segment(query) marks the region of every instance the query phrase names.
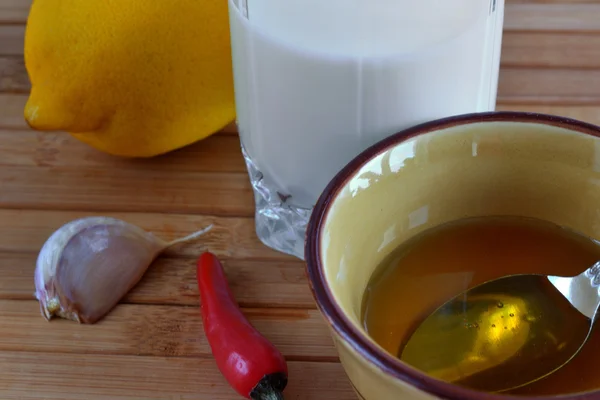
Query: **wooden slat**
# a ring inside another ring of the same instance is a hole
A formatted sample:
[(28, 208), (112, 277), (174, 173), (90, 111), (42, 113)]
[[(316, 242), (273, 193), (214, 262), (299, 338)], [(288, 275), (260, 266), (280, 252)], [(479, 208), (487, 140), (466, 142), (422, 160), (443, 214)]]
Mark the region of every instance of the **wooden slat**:
[(151, 212), (208, 214), (224, 216), (245, 216), (250, 217), (254, 215), (253, 199), (247, 173), (224, 173), (176, 172), (145, 168), (130, 169), (42, 167), (22, 167), (0, 168), (0, 208), (25, 208), (61, 210), (88, 210), (100, 213), (111, 211)]
[[(213, 229), (196, 241), (186, 244), (174, 246), (166, 255), (174, 257), (186, 257), (196, 259), (202, 251), (210, 250), (220, 257), (227, 258), (241, 258), (247, 260), (296, 260), (294, 258), (275, 251), (263, 245), (256, 236), (254, 220), (249, 218), (222, 218), (211, 216), (163, 214), (127, 213), (107, 213), (103, 215), (119, 218), (136, 225), (166, 240), (173, 240), (213, 224)], [(37, 253), (51, 234), (62, 225), (74, 219), (97, 214), (89, 212), (18, 210), (0, 210), (0, 252), (8, 252), (19, 253), (24, 252)]]
[(30, 89), (30, 83), (27, 75), (22, 57), (16, 56), (2, 56), (0, 59), (0, 92), (15, 93), (28, 93)]
[[(221, 144), (207, 141), (183, 152), (194, 157), (194, 150), (203, 149), (214, 157), (195, 164), (182, 157), (181, 164), (169, 162), (177, 158), (177, 152), (158, 159), (139, 161), (124, 160), (112, 170), (104, 167), (107, 158), (66, 136), (44, 133), (37, 135), (29, 135), (31, 146), (23, 148), (19, 154), (16, 143), (23, 142), (25, 136), (9, 140), (7, 146), (0, 149), (0, 164), (12, 166), (0, 169), (0, 207), (64, 210), (88, 210), (100, 213), (113, 211), (191, 213), (252, 217), (254, 213), (252, 193), (235, 138), (228, 139), (229, 155), (224, 152), (223, 157), (237, 158), (237, 162), (220, 171)], [(592, 82), (600, 82), (600, 70), (572, 71), (522, 69), (518, 70), (505, 70), (502, 75), (499, 96), (499, 104), (535, 104), (546, 98), (550, 106), (555, 95), (559, 99), (585, 99), (592, 104), (600, 104), (600, 95)], [(509, 84), (512, 88), (512, 93), (506, 88)], [(184, 160), (189, 167), (182, 167)], [(89, 160), (87, 154), (95, 154)], [(8, 132), (1, 133), (10, 136)]]
[[(80, 325), (74, 322), (58, 319), (46, 322), (41, 315), (37, 301), (18, 301), (0, 300), (0, 314), (3, 320), (0, 326), (0, 351), (21, 351), (151, 356), (211, 357), (211, 351), (203, 331), (199, 307), (190, 307), (119, 304), (102, 320), (93, 325)], [(244, 313), (255, 327), (266, 337), (290, 360), (315, 361), (337, 361), (337, 355), (327, 327), (318, 310), (244, 309)]]
[(5, 166), (103, 168), (109, 165), (115, 169), (146, 171), (156, 170), (176, 172), (234, 172), (246, 174), (246, 169), (241, 152), (239, 138), (233, 135), (215, 135), (178, 151), (171, 152), (165, 155), (148, 159), (135, 160), (112, 156), (96, 150), (65, 133), (37, 132), (29, 130), (18, 132), (14, 130), (0, 130), (0, 164)]
[[(5, 129), (28, 130), (30, 129), (25, 120), (23, 115), (23, 111), (28, 98), (28, 94), (22, 93), (0, 93), (0, 129), (4, 128)], [(234, 121), (229, 124), (216, 134), (221, 135), (237, 135), (237, 128)]]
[(232, 121), (220, 131), (216, 134), (227, 135), (237, 135), (237, 129), (236, 122), (234, 121)]
[[(65, 160), (77, 160), (90, 165), (95, 165), (111, 158), (111, 162), (128, 164), (128, 161), (116, 159), (96, 152), (84, 146), (74, 142), (74, 139), (64, 137), (59, 133), (36, 133), (18, 130), (22, 129), (29, 130), (22, 122), (22, 110), (20, 105), (23, 95), (14, 95), (0, 94), (0, 127), (10, 127), (0, 131), (0, 135), (9, 142), (15, 141), (33, 141), (32, 137), (47, 134), (53, 137), (58, 136), (65, 141), (64, 145), (70, 148), (79, 147), (84, 156), (74, 154), (70, 155), (63, 154), (53, 162), (57, 165), (66, 166)], [(523, 104), (498, 101), (497, 110), (518, 110), (553, 114), (573, 118), (600, 125), (600, 105), (581, 105)], [(148, 163), (165, 163), (164, 168), (197, 168), (189, 163), (185, 165), (174, 159), (195, 157), (196, 153), (206, 153), (202, 141), (180, 151), (178, 156), (172, 159), (174, 165), (158, 158)], [(0, 155), (6, 159), (18, 157), (23, 162), (28, 163), (24, 159), (31, 156), (33, 150), (20, 148), (17, 152), (19, 155), (5, 153), (3, 149), (6, 145), (2, 142), (4, 146), (0, 146)], [(237, 166), (222, 164), (221, 168), (241, 172), (239, 161)], [(22, 134), (30, 138), (16, 138), (6, 139), (7, 136), (17, 136)], [(219, 141), (215, 140), (214, 143), (205, 146), (212, 148)], [(170, 155), (164, 155), (165, 160), (172, 160)], [(235, 133), (235, 127), (231, 127), (231, 132)], [(141, 163), (148, 162), (143, 160), (135, 160)], [(198, 161), (199, 165), (205, 162)], [(204, 141), (212, 141), (211, 138)], [(4, 162), (0, 157), (0, 163)], [(235, 156), (231, 155), (232, 161)], [(218, 158), (219, 154), (213, 156)], [(219, 152), (223, 151), (219, 147)], [(85, 161), (80, 159), (85, 157)]]
[(505, 68), (501, 70), (498, 91), (498, 102), (517, 104), (521, 103), (530, 104), (572, 104), (576, 105), (585, 104), (600, 105), (600, 93), (597, 88), (592, 82), (600, 82), (600, 70), (545, 69), (527, 68)]
[[(212, 213), (222, 215), (252, 216), (254, 211), (250, 186), (241, 155), (238, 138), (234, 136), (228, 137), (210, 138), (183, 150), (149, 160), (134, 160), (118, 159), (96, 151), (65, 134), (49, 133), (17, 132), (3, 130), (0, 134), (6, 141), (0, 149), (0, 164), (21, 167), (0, 170), (0, 206), (13, 207), (84, 209), (95, 211), (119, 210), (142, 211)], [(6, 104), (0, 116), (0, 125), (19, 125), (23, 123), (21, 103), (25, 96), (5, 95), (0, 98), (0, 104)], [(118, 174), (104, 168), (108, 161), (117, 162)], [(101, 209), (87, 207), (86, 203), (102, 204)], [(70, 187), (68, 198), (64, 197), (66, 187)], [(206, 172), (221, 172), (216, 174)]]
[[(227, 258), (222, 261), (227, 275), (229, 284), (239, 304), (245, 307), (267, 307), (315, 309), (315, 304), (310, 291), (305, 273), (305, 263), (291, 259), (285, 261), (269, 260), (253, 261)], [(138, 285), (133, 288), (122, 301), (127, 304), (154, 304), (199, 306), (199, 295), (196, 280), (196, 261), (195, 257), (184, 259), (163, 257), (154, 262)], [(33, 278), (37, 255), (34, 251), (33, 253), (0, 253), (0, 299), (23, 300), (33, 300), (34, 286)]]
[[(600, 57), (596, 57), (599, 51), (597, 47), (591, 48), (598, 40), (590, 43), (590, 47), (579, 48), (569, 46), (573, 41), (584, 40), (580, 35), (568, 40), (565, 46), (570, 48), (568, 55), (573, 59), (581, 58), (589, 61), (579, 63), (585, 65), (575, 68), (571, 65), (561, 68), (555, 65), (543, 63), (562, 63), (556, 59), (565, 60), (566, 56), (551, 46), (552, 34), (548, 39), (547, 46), (541, 48), (536, 52), (528, 51), (529, 46), (533, 46), (531, 41), (521, 43), (518, 51), (514, 50), (511, 58), (510, 54), (506, 56), (507, 65), (501, 69), (498, 93), (499, 102), (518, 102), (525, 98), (528, 102), (555, 103), (562, 104), (588, 102), (594, 102), (600, 104), (600, 94), (595, 86), (589, 83), (600, 81), (600, 69), (589, 69), (600, 64)], [(20, 93), (24, 94), (29, 91), (29, 83), (23, 66), (16, 62), (14, 58), (0, 58), (0, 92)], [(548, 69), (541, 70), (534, 67), (539, 64)], [(579, 54), (580, 50), (590, 54)], [(533, 67), (525, 67), (529, 62)], [(509, 66), (513, 62), (515, 67)], [(22, 114), (22, 109), (18, 112)]]
[(21, 94), (6, 94), (0, 93), (0, 128), (17, 130), (28, 130), (29, 128), (26, 122), (25, 122), (23, 110), (27, 100), (27, 95)]
[[(23, 122), (21, 105), (24, 95), (0, 94), (0, 127), (9, 127), (0, 131), (0, 165), (42, 165), (66, 167), (71, 166), (99, 167), (107, 162), (125, 166), (146, 165), (146, 169), (152, 166), (166, 170), (203, 171), (245, 172), (245, 167), (240, 156), (239, 143), (234, 125), (228, 133), (232, 138), (223, 138), (219, 134), (178, 151), (150, 160), (129, 160), (111, 156), (97, 151), (63, 133), (33, 132)], [(498, 103), (497, 110), (512, 110), (545, 113), (573, 118), (600, 125), (600, 105), (579, 105), (525, 104), (501, 99)], [(48, 157), (47, 153), (54, 153), (54, 150), (44, 150), (46, 142), (53, 143), (57, 151), (55, 157)]]
[(499, 104), (497, 108), (498, 111), (521, 111), (539, 113), (562, 116), (579, 120), (600, 126), (600, 106), (576, 106), (568, 107), (548, 105), (537, 105), (535, 104), (531, 105), (515, 104)]
[(504, 32), (501, 62), (503, 69), (507, 68), (524, 67), (577, 69), (590, 68), (600, 68), (600, 34), (572, 33), (525, 32)]
[(506, 0), (506, 4), (561, 4), (565, 5), (574, 4), (597, 4), (597, 0)]
[[(520, 66), (529, 67), (534, 66), (568, 68), (589, 68), (593, 67), (600, 68), (600, 35), (592, 33), (573, 33), (567, 32), (557, 33), (540, 31), (524, 32), (505, 31), (503, 38), (502, 61), (503, 66)], [(0, 56), (22, 56), (23, 50), (24, 25), (0, 25)]]
[(588, 31), (600, 32), (600, 5), (596, 2), (570, 2), (564, 1), (560, 3), (556, 2), (549, 2), (508, 3), (506, 6), (504, 27), (507, 30), (526, 31), (571, 31), (575, 32)]
[(17, 23), (23, 23), (26, 21), (29, 11), (31, 0), (0, 0), (0, 23), (14, 24)]
[[(0, 390), (3, 399), (36, 400), (194, 400), (202, 399), (227, 400), (239, 398), (219, 373), (213, 360), (207, 359), (80, 355), (22, 352), (1, 352), (0, 357)], [(356, 396), (350, 386), (341, 365), (337, 363), (327, 363), (289, 362), (289, 385), (285, 392), (286, 398), (309, 400), (355, 400)]]
[[(579, 0), (575, 2), (566, 0), (558, 1), (521, 0), (517, 1), (507, 1), (506, 10), (506, 28), (512, 30), (564, 30), (569, 31), (600, 30), (600, 5), (592, 0)], [(0, 23), (8, 23), (12, 24), (25, 23), (29, 10), (31, 0), (0, 0)]]
[[(25, 25), (0, 25), (0, 56), (23, 56)], [(0, 8), (0, 13), (3, 11)]]

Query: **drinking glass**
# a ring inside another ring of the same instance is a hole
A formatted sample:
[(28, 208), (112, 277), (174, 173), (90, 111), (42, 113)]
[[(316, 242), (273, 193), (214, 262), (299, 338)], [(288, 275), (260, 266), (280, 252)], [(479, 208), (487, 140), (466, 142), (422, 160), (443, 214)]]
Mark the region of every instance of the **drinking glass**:
[(306, 225), (313, 207), (325, 186), (344, 165), (370, 145), (405, 128), (427, 121), (453, 115), (495, 110), (504, 13), (504, 0), (228, 0), (238, 129), (243, 153), (254, 193), (256, 234), (264, 244), (274, 249), (303, 259)]

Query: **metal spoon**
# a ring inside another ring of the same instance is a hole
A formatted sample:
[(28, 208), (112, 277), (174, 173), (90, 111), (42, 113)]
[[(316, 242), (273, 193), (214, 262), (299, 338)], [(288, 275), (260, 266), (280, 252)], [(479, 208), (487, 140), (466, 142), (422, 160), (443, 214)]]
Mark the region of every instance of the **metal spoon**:
[(434, 377), (463, 386), (490, 392), (502, 392), (526, 385), (551, 374), (569, 362), (581, 349), (589, 337), (600, 305), (600, 261), (576, 277), (564, 277), (540, 275), (511, 275), (484, 283), (464, 292), (445, 303), (424, 320), (400, 348), (399, 356), (401, 360)]

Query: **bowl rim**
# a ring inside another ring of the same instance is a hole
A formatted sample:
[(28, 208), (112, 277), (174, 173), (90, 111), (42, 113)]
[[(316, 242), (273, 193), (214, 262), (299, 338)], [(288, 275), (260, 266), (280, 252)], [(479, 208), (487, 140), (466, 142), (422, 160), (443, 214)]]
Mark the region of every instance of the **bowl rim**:
[[(336, 302), (326, 282), (321, 257), (321, 240), (322, 228), (331, 206), (338, 194), (350, 179), (368, 162), (384, 152), (412, 138), (428, 133), (455, 127), (477, 123), (510, 122), (554, 126), (600, 138), (600, 127), (589, 123), (566, 117), (540, 113), (516, 111), (493, 111), (489, 112), (464, 114), (438, 119), (420, 124), (391, 135), (369, 147), (349, 162), (335, 176), (325, 188), (314, 207), (306, 229), (305, 248), (305, 271), (308, 277), (309, 285), (317, 306), (333, 330), (365, 360), (386, 374), (435, 397), (447, 400), (513, 400), (526, 398), (522, 396), (481, 392), (438, 380), (409, 366), (368, 341), (359, 330), (355, 328)], [(526, 396), (531, 400), (600, 400), (600, 389), (594, 391), (550, 396)]]

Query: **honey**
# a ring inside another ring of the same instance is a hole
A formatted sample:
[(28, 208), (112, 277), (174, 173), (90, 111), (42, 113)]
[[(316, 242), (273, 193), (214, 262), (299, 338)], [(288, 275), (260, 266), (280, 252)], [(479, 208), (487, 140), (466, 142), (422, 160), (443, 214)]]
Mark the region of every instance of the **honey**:
[[(439, 306), (462, 291), (489, 280), (512, 274), (539, 274), (573, 276), (581, 273), (600, 259), (600, 244), (594, 240), (568, 229), (540, 220), (515, 217), (487, 217), (458, 220), (426, 231), (414, 237), (399, 247), (378, 266), (369, 283), (363, 299), (363, 323), (370, 336), (390, 353), (397, 356), (404, 342), (418, 324)], [(600, 362), (600, 332), (596, 329), (580, 354), (563, 368), (546, 378), (515, 390), (510, 393), (522, 395), (555, 395), (600, 389), (600, 376), (593, 371)]]

